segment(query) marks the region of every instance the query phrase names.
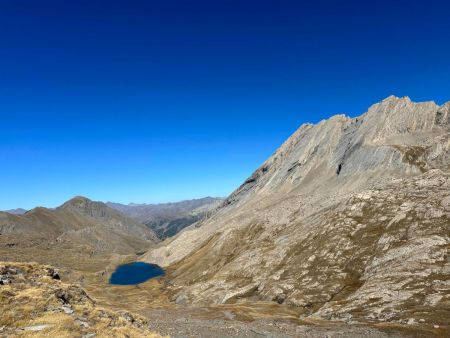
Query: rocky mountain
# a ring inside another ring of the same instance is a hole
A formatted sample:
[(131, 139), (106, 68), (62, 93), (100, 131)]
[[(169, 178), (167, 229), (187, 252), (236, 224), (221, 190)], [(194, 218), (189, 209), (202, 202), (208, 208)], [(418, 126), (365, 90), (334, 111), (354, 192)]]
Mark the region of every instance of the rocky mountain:
[(199, 199), (187, 200), (173, 203), (151, 204), (130, 204), (126, 205), (117, 203), (110, 202), (106, 203), (109, 207), (113, 208), (130, 217), (146, 225), (151, 229), (162, 239), (173, 236), (186, 227), (200, 220), (217, 207), (224, 200), (221, 198), (206, 197)]
[(95, 251), (103, 251), (123, 253), (135, 252), (144, 249), (158, 241), (156, 234), (144, 225), (130, 218), (123, 215), (100, 202), (95, 202), (83, 197), (76, 197), (55, 209), (49, 209), (40, 207), (29, 211), (22, 215), (16, 215), (0, 212), (0, 234), (12, 236), (27, 237), (34, 240), (49, 241), (62, 244), (67, 243), (73, 246), (88, 246)]
[(450, 323), (450, 263), (449, 259), (450, 237), (450, 102), (440, 106), (433, 102), (414, 103), (407, 97), (400, 98), (391, 96), (369, 108), (367, 112), (355, 119), (340, 114), (317, 124), (303, 124), (292, 136), (207, 218), (147, 252), (141, 259), (167, 267), (170, 283), (168, 288), (177, 303), (212, 304), (269, 301), (301, 309), (304, 316), (351, 321), (383, 321), (427, 325), (433, 330)]

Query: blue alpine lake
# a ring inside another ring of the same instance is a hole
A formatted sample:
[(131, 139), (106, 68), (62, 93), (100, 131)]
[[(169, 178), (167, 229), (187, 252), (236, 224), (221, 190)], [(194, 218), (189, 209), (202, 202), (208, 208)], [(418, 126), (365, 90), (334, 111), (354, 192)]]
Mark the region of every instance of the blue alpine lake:
[(116, 269), (112, 274), (109, 281), (110, 284), (121, 285), (133, 285), (137, 284), (142, 283), (152, 278), (165, 275), (164, 270), (159, 266), (155, 264), (151, 264), (143, 262), (134, 262), (126, 264), (119, 265)]

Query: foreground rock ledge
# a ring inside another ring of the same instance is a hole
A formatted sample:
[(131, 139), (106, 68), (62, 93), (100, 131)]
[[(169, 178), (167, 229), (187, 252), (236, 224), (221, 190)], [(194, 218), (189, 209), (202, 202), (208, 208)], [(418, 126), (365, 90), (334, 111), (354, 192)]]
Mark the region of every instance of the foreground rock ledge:
[(55, 278), (55, 271), (52, 267), (31, 263), (18, 263), (0, 262), (0, 274), (2, 281), (8, 280), (0, 285), (0, 337), (22, 336), (34, 333), (34, 336), (62, 337), (162, 337), (149, 329), (149, 323), (141, 317), (125, 312), (115, 312), (96, 306), (95, 301), (90, 298), (83, 289), (76, 285), (64, 283)]

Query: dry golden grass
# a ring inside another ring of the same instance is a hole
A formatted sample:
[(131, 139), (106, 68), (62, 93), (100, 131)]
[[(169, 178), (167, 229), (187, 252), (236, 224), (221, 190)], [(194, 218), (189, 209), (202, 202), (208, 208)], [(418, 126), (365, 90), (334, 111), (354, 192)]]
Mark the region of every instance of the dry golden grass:
[[(0, 286), (0, 335), (6, 334), (7, 337), (80, 337), (86, 334), (95, 333), (96, 337), (159, 337), (161, 336), (149, 330), (145, 319), (129, 313), (119, 313), (100, 307), (78, 286), (65, 283), (51, 278), (47, 276), (47, 267), (34, 263), (0, 263), (0, 268), (6, 266), (17, 270), (17, 274), (10, 273), (9, 277), (13, 283)], [(47, 326), (39, 331), (31, 331), (24, 328), (39, 326), (43, 325)], [(60, 296), (61, 292), (67, 294), (68, 300), (65, 305)], [(69, 308), (69, 314), (64, 311), (64, 305)]]

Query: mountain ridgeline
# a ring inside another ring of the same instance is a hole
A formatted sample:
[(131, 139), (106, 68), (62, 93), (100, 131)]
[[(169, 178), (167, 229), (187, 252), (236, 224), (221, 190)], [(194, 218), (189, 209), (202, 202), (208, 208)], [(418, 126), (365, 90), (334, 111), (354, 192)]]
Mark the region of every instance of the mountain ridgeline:
[[(104, 303), (147, 311), (155, 305), (167, 302), (212, 309), (212, 304), (228, 304), (222, 308), (250, 312), (255, 311), (284, 313), (319, 322), (323, 319), (342, 320), (348, 323), (386, 322), (400, 324), (422, 323), (431, 332), (442, 334), (450, 324), (450, 263), (449, 259), (450, 239), (450, 102), (440, 106), (433, 102), (414, 103), (408, 98), (391, 96), (369, 108), (367, 112), (356, 118), (337, 115), (316, 124), (304, 124), (226, 199), (211, 198), (156, 205), (144, 205), (93, 202), (83, 197), (76, 197), (54, 209), (38, 208), (27, 211), (0, 212), (0, 254), (5, 261), (45, 263), (65, 268), (61, 278), (78, 282)], [(164, 267), (166, 276), (120, 294), (108, 289), (108, 276), (118, 264), (133, 262), (137, 259)]]
[(54, 209), (50, 209), (39, 207), (31, 210), (21, 215), (16, 215), (0, 211), (0, 233), (4, 236), (15, 237), (23, 244), (23, 238), (29, 238), (35, 243), (50, 242), (61, 245), (65, 243), (73, 247), (87, 247), (94, 251), (123, 253), (123, 254), (141, 251), (158, 242), (159, 240), (156, 234), (146, 226), (122, 214), (100, 202), (95, 202), (83, 197), (76, 197)]
[(183, 229), (204, 218), (220, 205), (223, 200), (222, 198), (205, 197), (205, 198), (181, 201), (180, 202), (156, 204), (130, 204), (126, 205), (117, 203), (109, 202), (106, 203), (108, 206), (146, 225), (151, 229), (162, 239), (173, 236)]
[(5, 212), (12, 214), (19, 215), (21, 215), (27, 212), (27, 210), (22, 208), (15, 208), (17, 209), (6, 210)]
[(367, 112), (355, 119), (340, 114), (317, 124), (304, 124), (292, 136), (207, 218), (147, 252), (142, 259), (168, 268), (172, 300), (178, 303), (202, 304), (271, 301), (301, 309), (305, 316), (352, 321), (388, 321), (401, 323), (423, 321), (440, 325), (449, 325), (450, 263), (448, 257), (450, 242), (450, 102), (440, 106), (433, 102), (414, 103), (409, 98), (392, 96), (368, 108)]

